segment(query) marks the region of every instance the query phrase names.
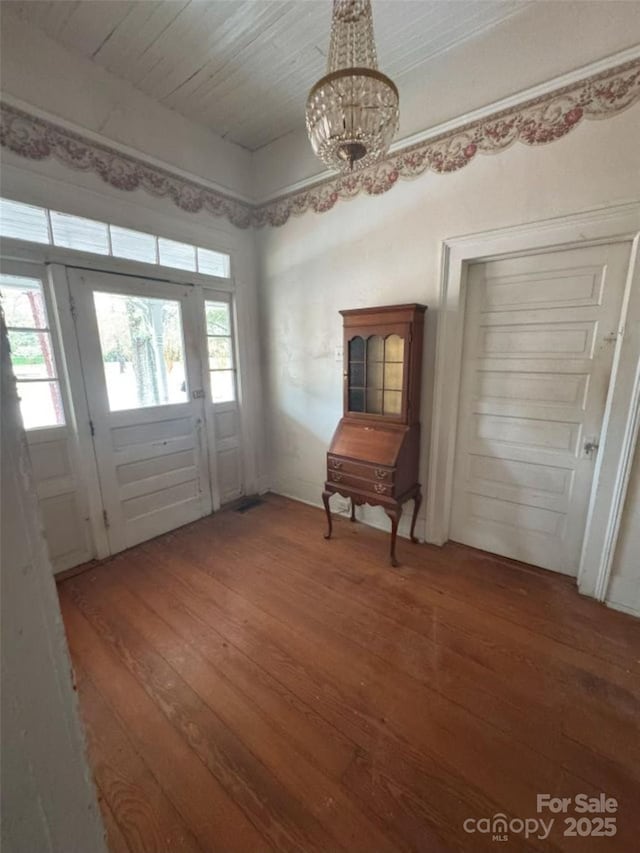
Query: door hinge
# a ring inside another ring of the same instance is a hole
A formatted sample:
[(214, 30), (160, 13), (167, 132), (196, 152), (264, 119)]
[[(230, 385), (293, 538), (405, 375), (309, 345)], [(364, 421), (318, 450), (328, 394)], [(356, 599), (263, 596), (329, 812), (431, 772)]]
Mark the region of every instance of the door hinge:
[(107, 511), (103, 509), (103, 519), (105, 528), (108, 529), (110, 528), (110, 524)]
[(72, 294), (70, 294), (69, 299), (70, 310), (73, 320), (75, 321), (77, 317), (75, 300)]
[(95, 435), (95, 430), (94, 425), (92, 420), (89, 420), (90, 433), (93, 438)]

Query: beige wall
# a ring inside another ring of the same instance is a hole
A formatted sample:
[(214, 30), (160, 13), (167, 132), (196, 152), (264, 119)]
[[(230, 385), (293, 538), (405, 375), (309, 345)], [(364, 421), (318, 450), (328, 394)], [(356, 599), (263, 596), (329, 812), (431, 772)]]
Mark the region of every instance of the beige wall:
[[(272, 484), (280, 492), (318, 505), (324, 477), (325, 451), (341, 413), (342, 364), (335, 358), (335, 348), (341, 344), (340, 308), (415, 301), (429, 304), (424, 376), (423, 431), (421, 472), (424, 481), (427, 461), (441, 245), (448, 238), (572, 213), (640, 196), (640, 177), (637, 148), (638, 110), (633, 108), (617, 117), (603, 122), (586, 122), (558, 143), (532, 148), (518, 143), (502, 154), (478, 158), (461, 172), (440, 176), (429, 174), (401, 184), (379, 198), (360, 197), (339, 204), (329, 213), (294, 217), (283, 227), (259, 232), (259, 251), (263, 267), (261, 287), (264, 359), (267, 369), (265, 396), (270, 405)], [(370, 510), (368, 517), (374, 523), (387, 524), (380, 510)]]

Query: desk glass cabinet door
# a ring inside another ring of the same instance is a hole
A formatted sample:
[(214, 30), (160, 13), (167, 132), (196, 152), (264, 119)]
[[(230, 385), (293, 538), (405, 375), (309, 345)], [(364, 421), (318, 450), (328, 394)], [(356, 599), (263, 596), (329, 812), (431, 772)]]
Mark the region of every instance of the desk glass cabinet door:
[(394, 333), (386, 335), (360, 333), (354, 330), (347, 342), (346, 413), (353, 415), (372, 415), (376, 417), (387, 417), (394, 420), (405, 420), (404, 406), (407, 370), (405, 335)]

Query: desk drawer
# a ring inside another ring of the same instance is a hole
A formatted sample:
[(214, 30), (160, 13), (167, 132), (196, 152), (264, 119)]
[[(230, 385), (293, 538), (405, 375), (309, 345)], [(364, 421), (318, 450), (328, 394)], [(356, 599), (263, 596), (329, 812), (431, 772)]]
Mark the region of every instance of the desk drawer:
[(373, 483), (389, 484), (394, 482), (395, 478), (395, 468), (350, 461), (328, 454), (327, 457), (327, 463), (330, 481), (332, 479), (331, 474), (335, 472), (369, 480)]
[(379, 480), (366, 479), (330, 469), (328, 472), (328, 482), (345, 489), (356, 489), (360, 491), (382, 496), (393, 497), (395, 492), (395, 487), (393, 483)]

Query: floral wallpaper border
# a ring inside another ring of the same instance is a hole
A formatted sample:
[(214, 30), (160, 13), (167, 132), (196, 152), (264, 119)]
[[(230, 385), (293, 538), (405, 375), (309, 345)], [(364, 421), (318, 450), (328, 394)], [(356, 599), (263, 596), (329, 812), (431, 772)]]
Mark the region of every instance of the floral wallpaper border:
[(620, 113), (640, 99), (640, 58), (610, 70), (422, 142), (401, 149), (376, 166), (353, 174), (325, 180), (257, 206), (252, 205), (85, 138), (80, 135), (6, 104), (0, 104), (0, 144), (23, 157), (37, 161), (54, 157), (67, 166), (96, 174), (113, 187), (128, 191), (143, 189), (155, 197), (167, 197), (180, 209), (189, 212), (207, 211), (215, 216), (223, 216), (239, 228), (283, 225), (291, 215), (300, 215), (311, 210), (318, 213), (329, 211), (340, 200), (350, 199), (361, 193), (379, 195), (388, 191), (402, 178), (410, 179), (430, 171), (442, 174), (459, 170), (470, 163), (477, 154), (496, 154), (518, 141), (531, 145), (547, 144), (563, 137), (585, 119), (602, 119)]

